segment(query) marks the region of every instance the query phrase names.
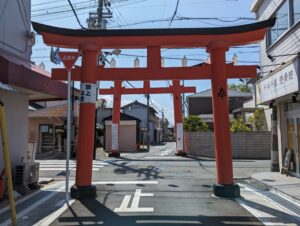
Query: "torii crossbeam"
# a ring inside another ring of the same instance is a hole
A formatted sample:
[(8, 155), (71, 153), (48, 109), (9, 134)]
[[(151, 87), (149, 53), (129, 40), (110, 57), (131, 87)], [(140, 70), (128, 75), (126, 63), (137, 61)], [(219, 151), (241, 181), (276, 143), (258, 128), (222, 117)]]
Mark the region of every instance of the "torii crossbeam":
[(183, 148), (183, 132), (182, 115), (181, 93), (196, 93), (196, 87), (186, 87), (180, 85), (180, 80), (173, 80), (173, 84), (169, 87), (150, 87), (150, 81), (144, 81), (143, 88), (128, 88), (122, 87), (122, 81), (114, 81), (114, 88), (102, 89), (99, 90), (99, 94), (104, 95), (114, 95), (113, 103), (112, 126), (112, 136), (111, 149), (110, 156), (119, 156), (119, 135), (121, 99), (121, 95), (136, 94), (173, 94), (174, 114), (174, 128), (176, 132), (176, 155), (182, 156), (186, 155)]
[[(72, 73), (75, 80), (81, 80), (82, 101), (80, 105), (80, 125), (78, 143), (76, 183), (71, 189), (71, 196), (77, 198), (92, 197), (96, 196), (96, 187), (92, 185), (92, 168), (95, 110), (96, 94), (92, 98), (87, 94), (96, 91), (96, 80), (122, 80), (165, 80), (212, 79), (212, 93), (214, 120), (215, 150), (218, 183), (214, 185), (213, 191), (216, 196), (225, 197), (236, 197), (240, 194), (238, 185), (234, 184), (233, 177), (232, 158), (227, 87), (227, 78), (235, 78), (256, 77), (256, 70), (254, 66), (240, 66), (226, 65), (226, 53), (230, 47), (256, 43), (264, 39), (267, 29), (274, 26), (276, 18), (247, 25), (229, 27), (205, 28), (161, 29), (96, 30), (77, 30), (54, 27), (32, 22), (33, 28), (42, 35), (45, 44), (64, 48), (77, 49), (82, 52), (82, 69), (76, 68)], [(161, 68), (160, 48), (189, 48), (191, 47), (204, 47), (211, 57), (211, 65), (204, 64), (198, 67), (168, 68)], [(102, 49), (115, 49), (117, 48), (132, 49), (147, 48), (147, 68), (105, 68), (97, 66), (98, 55)], [(65, 80), (66, 71), (60, 74), (53, 70), (53, 75), (60, 79)]]

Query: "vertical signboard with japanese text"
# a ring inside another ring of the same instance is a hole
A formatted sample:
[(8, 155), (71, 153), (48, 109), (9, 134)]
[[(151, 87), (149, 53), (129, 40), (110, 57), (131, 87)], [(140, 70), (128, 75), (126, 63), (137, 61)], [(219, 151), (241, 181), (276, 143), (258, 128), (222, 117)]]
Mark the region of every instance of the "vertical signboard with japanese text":
[(96, 103), (97, 93), (97, 86), (96, 84), (88, 83), (81, 83), (80, 90), (80, 102), (83, 103)]

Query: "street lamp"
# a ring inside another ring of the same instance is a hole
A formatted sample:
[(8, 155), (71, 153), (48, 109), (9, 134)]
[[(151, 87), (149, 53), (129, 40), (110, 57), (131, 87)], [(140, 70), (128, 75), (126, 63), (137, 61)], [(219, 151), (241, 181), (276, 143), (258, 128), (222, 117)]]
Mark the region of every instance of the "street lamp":
[(238, 63), (238, 57), (236, 53), (235, 52), (232, 58), (233, 65), (237, 65)]
[(164, 67), (164, 58), (161, 58), (161, 67)]
[(134, 68), (139, 68), (140, 66), (140, 61), (138, 57), (136, 57), (134, 61)]
[(116, 68), (116, 61), (113, 57), (110, 61), (110, 68)]
[(183, 67), (187, 67), (188, 65), (188, 60), (186, 56), (184, 56), (181, 61), (182, 68)]

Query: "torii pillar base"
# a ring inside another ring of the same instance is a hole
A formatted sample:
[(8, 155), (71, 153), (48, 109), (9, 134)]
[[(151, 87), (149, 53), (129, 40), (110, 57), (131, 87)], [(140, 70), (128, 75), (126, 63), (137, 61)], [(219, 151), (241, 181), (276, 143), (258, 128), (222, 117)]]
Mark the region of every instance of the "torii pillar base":
[(91, 186), (86, 186), (80, 187), (76, 186), (72, 186), (71, 191), (71, 197), (74, 199), (80, 199), (93, 198), (97, 197), (96, 186), (94, 185), (89, 185)]
[(111, 151), (110, 153), (109, 151), (108, 157), (120, 157), (120, 152), (116, 151)]
[(178, 151), (174, 154), (177, 156), (179, 156), (186, 157), (187, 155), (187, 153), (183, 151)]
[(213, 194), (218, 197), (229, 198), (235, 198), (240, 197), (240, 187), (236, 184), (228, 185), (214, 184), (213, 187)]

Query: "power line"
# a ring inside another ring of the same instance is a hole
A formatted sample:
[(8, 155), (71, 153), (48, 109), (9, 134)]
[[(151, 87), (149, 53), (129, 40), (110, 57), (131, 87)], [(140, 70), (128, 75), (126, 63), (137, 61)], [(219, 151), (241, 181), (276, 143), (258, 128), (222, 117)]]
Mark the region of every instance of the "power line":
[(67, 0), (73, 12), (74, 16), (75, 16), (78, 23), (82, 29), (86, 30), (87, 29), (83, 26), (82, 25), (80, 21), (74, 8), (73, 7), (73, 6), (70, 0)]
[(180, 0), (177, 0), (176, 7), (174, 11), (173, 16), (172, 16), (170, 21), (169, 26), (170, 27), (174, 19), (177, 14)]

